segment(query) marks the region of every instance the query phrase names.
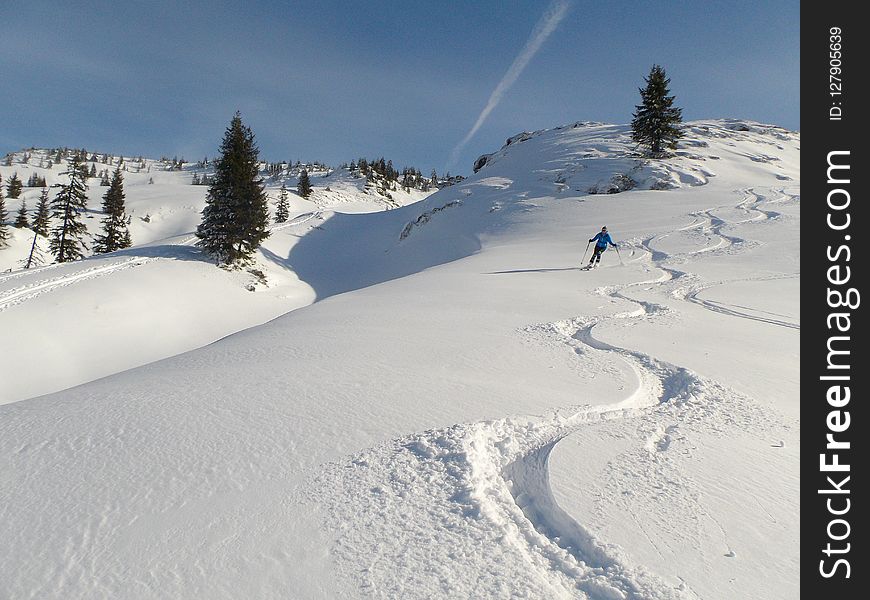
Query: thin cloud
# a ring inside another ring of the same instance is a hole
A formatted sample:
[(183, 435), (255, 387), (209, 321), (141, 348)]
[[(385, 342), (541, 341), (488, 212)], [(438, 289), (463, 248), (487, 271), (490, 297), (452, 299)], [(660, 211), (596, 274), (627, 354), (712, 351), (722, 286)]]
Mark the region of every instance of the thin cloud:
[(451, 153), (447, 164), (448, 168), (456, 164), (460, 154), (464, 148), (477, 132), (492, 111), (500, 102), (504, 95), (516, 81), (524, 69), (568, 12), (569, 4), (568, 0), (554, 0), (539, 20), (526, 43), (490, 96), (488, 101), (473, 126), (462, 140), (456, 145)]

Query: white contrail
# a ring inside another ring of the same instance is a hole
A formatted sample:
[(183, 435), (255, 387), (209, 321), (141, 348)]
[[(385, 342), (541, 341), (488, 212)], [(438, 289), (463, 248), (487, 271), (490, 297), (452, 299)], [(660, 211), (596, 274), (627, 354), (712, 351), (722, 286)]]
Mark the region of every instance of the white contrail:
[(554, 0), (539, 20), (526, 43), (492, 93), (486, 105), (470, 130), (451, 152), (447, 167), (453, 166), (458, 159), (460, 153), (482, 125), (490, 113), (499, 103), (503, 96), (514, 83), (527, 65), (567, 13), (570, 3), (566, 0)]

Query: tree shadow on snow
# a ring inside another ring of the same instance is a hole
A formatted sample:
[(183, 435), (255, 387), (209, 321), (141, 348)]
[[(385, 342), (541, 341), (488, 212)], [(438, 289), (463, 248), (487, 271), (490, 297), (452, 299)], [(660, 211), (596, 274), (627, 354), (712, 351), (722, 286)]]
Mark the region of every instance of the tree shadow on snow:
[(289, 260), (289, 255), (287, 258), (283, 258), (279, 255), (265, 247), (261, 246), (258, 251), (263, 255), (263, 257), (286, 270), (295, 272)]

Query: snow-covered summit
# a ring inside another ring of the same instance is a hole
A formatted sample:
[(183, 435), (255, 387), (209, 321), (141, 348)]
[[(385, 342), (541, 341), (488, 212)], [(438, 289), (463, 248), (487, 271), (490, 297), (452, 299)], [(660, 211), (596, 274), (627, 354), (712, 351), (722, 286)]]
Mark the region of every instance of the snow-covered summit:
[[(568, 186), (576, 179), (574, 191), (590, 193), (616, 193), (633, 189), (670, 189), (687, 185), (703, 185), (709, 176), (715, 176), (715, 169), (705, 164), (707, 160), (720, 160), (718, 155), (698, 150), (708, 148), (710, 139), (727, 140), (746, 143), (754, 148), (768, 146), (783, 150), (785, 142), (799, 143), (799, 135), (779, 127), (741, 120), (725, 119), (720, 120), (689, 122), (683, 127), (684, 134), (671, 158), (663, 159), (644, 158), (632, 140), (630, 127), (602, 123), (581, 121), (574, 124), (531, 132), (523, 132), (509, 138), (499, 151), (479, 157), (474, 164), (475, 173), (504, 160), (531, 161), (530, 152), (545, 153), (550, 145), (575, 146), (575, 150), (566, 150), (562, 155), (563, 160), (547, 161), (555, 182)], [(778, 158), (752, 151), (746, 157), (761, 162), (776, 162)], [(520, 145), (532, 140), (533, 149), (520, 150)]]

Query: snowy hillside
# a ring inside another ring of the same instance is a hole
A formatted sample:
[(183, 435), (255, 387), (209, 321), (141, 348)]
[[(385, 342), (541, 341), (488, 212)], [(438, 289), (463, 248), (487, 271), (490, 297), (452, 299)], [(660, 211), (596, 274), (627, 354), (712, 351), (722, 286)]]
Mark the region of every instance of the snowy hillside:
[[(282, 184), (295, 191), (300, 168), (311, 168), (312, 194), (307, 200), (290, 191), (290, 220), (272, 227), (273, 234), (261, 250), (257, 272), (228, 272), (213, 268), (193, 246), (208, 187), (190, 184), (194, 176), (211, 176), (212, 168), (188, 163), (183, 170), (170, 170), (172, 161), (121, 157), (92, 154), (95, 172), (112, 171), (120, 164), (124, 167), (126, 204), (134, 248), (70, 264), (52, 265), (47, 239), (37, 238), (46, 267), (22, 270), (35, 236), (31, 230), (8, 227), (11, 235), (8, 246), (0, 249), (0, 319), (5, 322), (0, 339), (17, 350), (0, 362), (0, 404), (59, 390), (204, 345), (224, 336), (267, 320), (315, 300), (311, 287), (299, 281), (283, 259), (300, 235), (334, 212), (363, 213), (386, 210), (418, 201), (429, 194), (416, 190), (390, 190), (386, 196), (346, 169), (331, 169), (300, 165), (265, 180), (273, 211)], [(8, 166), (0, 166), (4, 187), (14, 172), (25, 182), (35, 174), (45, 178), (47, 186), (67, 181), (65, 162), (57, 160), (54, 152), (35, 149), (11, 154)], [(101, 197), (108, 188), (99, 186), (99, 178), (91, 178), (86, 222), (90, 236), (100, 232)], [(23, 199), (32, 216), (42, 189), (25, 187), (20, 199), (6, 199), (11, 222)], [(36, 354), (47, 367), (39, 377), (14, 377), (30, 366)]]
[[(87, 152), (86, 167), (93, 169), (99, 176), (89, 179), (89, 210), (86, 223), (91, 236), (99, 232), (102, 197), (107, 188), (100, 186), (100, 173), (110, 173), (121, 165), (125, 184), (127, 214), (131, 217), (130, 230), (135, 245), (142, 245), (193, 232), (201, 218), (200, 213), (204, 205), (207, 186), (191, 185), (194, 180), (213, 175), (213, 164), (186, 163), (179, 169), (173, 168), (175, 159), (154, 159)], [(297, 214), (323, 209), (352, 212), (369, 212), (394, 208), (418, 201), (428, 194), (415, 189), (406, 192), (403, 188), (384, 190), (345, 168), (335, 169), (315, 164), (302, 164), (297, 166), (286, 166), (284, 171), (276, 175), (263, 174), (273, 209), (282, 183), (291, 191), (291, 207)], [(30, 149), (9, 154), (0, 165), (0, 174), (5, 188), (14, 173), (25, 183), (34, 175), (44, 179), (47, 186), (67, 182), (67, 160), (71, 155), (69, 150), (58, 159), (57, 151)], [(29, 231), (12, 229), (10, 248), (0, 248), (0, 272), (20, 269), (22, 260), (27, 258), (33, 237)], [(19, 199), (6, 198), (10, 224), (23, 200), (32, 216), (42, 190), (42, 187), (25, 187)], [(313, 194), (306, 200), (295, 194), (299, 173), (303, 168), (308, 170), (313, 186)], [(57, 190), (49, 189), (51, 199)], [(47, 250), (47, 241), (40, 244)]]
[[(167, 225), (152, 243), (106, 257), (0, 276), (0, 337), (17, 351), (0, 361), (4, 406), (0, 406), (1, 506), (0, 597), (248, 598), (798, 598), (800, 135), (779, 128), (743, 121), (690, 122), (676, 158), (649, 162), (635, 156), (626, 126), (585, 123), (515, 136), (469, 179), (396, 210), (351, 214), (332, 205), (295, 206), (296, 216), (276, 230), (257, 258), (266, 276), (216, 269), (190, 247), (195, 200), (179, 196), (175, 216), (150, 220)], [(578, 270), (588, 241), (605, 224), (618, 244), (593, 271)], [(35, 399), (32, 395), (84, 384)], [(331, 191), (346, 193), (339, 177)]]

